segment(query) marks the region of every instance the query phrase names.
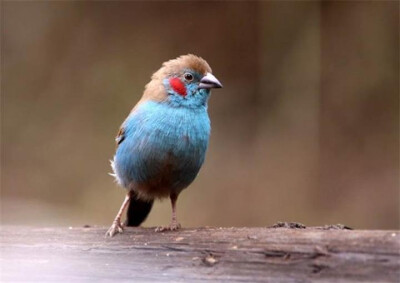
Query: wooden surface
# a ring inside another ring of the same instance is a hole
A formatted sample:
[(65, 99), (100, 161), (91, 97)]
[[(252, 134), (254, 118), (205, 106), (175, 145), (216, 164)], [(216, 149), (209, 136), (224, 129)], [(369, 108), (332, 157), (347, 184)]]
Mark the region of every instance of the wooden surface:
[(124, 234), (106, 239), (104, 235), (106, 231), (105, 227), (34, 228), (5, 226), (1, 227), (1, 281), (80, 281), (174, 281), (201, 282), (209, 280), (216, 281), (242, 281), (255, 282), (259, 281), (286, 282), (327, 281), (331, 282), (354, 281), (383, 282), (400, 282), (400, 231), (367, 231), (309, 228), (293, 225), (293, 229), (285, 228), (210, 228), (184, 229), (173, 232), (155, 233), (153, 228), (127, 228)]

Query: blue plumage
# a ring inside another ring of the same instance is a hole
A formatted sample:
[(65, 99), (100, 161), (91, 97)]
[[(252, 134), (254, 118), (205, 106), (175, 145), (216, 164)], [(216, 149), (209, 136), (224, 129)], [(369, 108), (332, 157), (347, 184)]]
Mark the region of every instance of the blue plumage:
[(160, 70), (153, 74), (152, 79), (147, 85), (142, 98), (134, 108), (122, 125), (116, 139), (117, 143), (117, 148), (112, 165), (117, 182), (129, 191), (107, 235), (111, 236), (122, 231), (122, 226), (120, 221), (121, 215), (128, 205), (127, 225), (137, 226), (145, 219), (150, 210), (155, 198), (170, 197), (172, 206), (172, 221), (170, 226), (161, 228), (159, 230), (175, 230), (181, 226), (176, 219), (176, 201), (179, 194), (183, 189), (190, 185), (197, 175), (204, 161), (210, 134), (210, 122), (207, 112), (207, 104), (211, 89), (223, 87), (220, 83), (211, 73), (211, 68), (202, 58), (192, 55), (186, 55), (164, 63)]
[[(118, 182), (125, 188), (135, 190), (135, 186), (154, 186), (156, 187), (137, 192), (144, 198), (151, 199), (155, 197), (168, 197), (171, 190), (178, 193), (193, 181), (203, 163), (208, 143), (210, 131), (210, 123), (205, 105), (199, 105), (195, 107), (171, 107), (170, 102), (159, 102), (149, 101), (141, 104), (129, 116), (123, 124), (124, 132), (124, 140), (118, 148), (114, 160), (114, 167)], [(204, 100), (209, 96), (205, 93)], [(146, 194), (150, 190), (150, 195)]]

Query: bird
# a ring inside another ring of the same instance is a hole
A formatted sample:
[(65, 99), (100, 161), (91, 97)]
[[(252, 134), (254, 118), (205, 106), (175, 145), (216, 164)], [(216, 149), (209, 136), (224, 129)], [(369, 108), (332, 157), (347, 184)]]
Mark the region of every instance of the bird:
[[(176, 205), (179, 194), (193, 182), (203, 164), (208, 146), (211, 128), (207, 108), (211, 90), (224, 87), (214, 75), (207, 61), (200, 57), (192, 54), (187, 54), (164, 62), (159, 70), (152, 75), (150, 82), (146, 85), (142, 96), (121, 125), (116, 138), (116, 151), (112, 160), (111, 165), (116, 182), (127, 191), (125, 198), (111, 226), (105, 234), (110, 237), (123, 232), (125, 226), (139, 226), (147, 217), (156, 199), (170, 198), (172, 210), (171, 222), (169, 226), (161, 226), (156, 228), (156, 232), (179, 230), (181, 226), (177, 219)], [(127, 208), (126, 222), (122, 224), (121, 217)]]

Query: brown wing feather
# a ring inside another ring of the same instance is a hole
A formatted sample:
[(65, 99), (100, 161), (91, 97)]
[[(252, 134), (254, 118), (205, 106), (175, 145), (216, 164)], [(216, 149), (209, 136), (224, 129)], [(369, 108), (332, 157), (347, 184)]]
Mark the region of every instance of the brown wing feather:
[(115, 139), (117, 146), (125, 139), (125, 129), (121, 126)]

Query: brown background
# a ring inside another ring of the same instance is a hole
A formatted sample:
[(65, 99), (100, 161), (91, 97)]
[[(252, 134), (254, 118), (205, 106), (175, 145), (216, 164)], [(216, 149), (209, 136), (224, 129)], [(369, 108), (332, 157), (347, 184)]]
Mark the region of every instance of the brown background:
[[(1, 224), (59, 225), (110, 224), (123, 198), (124, 192), (113, 183), (108, 160), (112, 158), (114, 150), (114, 137), (120, 124), (139, 98), (150, 76), (164, 61), (182, 54), (193, 53), (204, 57), (225, 87), (213, 93), (209, 107), (212, 124), (212, 134), (206, 162), (196, 181), (181, 196), (178, 203), (178, 215), (183, 226), (266, 226), (278, 221), (298, 221), (310, 226), (341, 222), (356, 228), (399, 228), (399, 1), (279, 2), (105, 2), (2, 1), (1, 6), (1, 73)], [(170, 215), (169, 201), (156, 204), (145, 226), (168, 223)]]

